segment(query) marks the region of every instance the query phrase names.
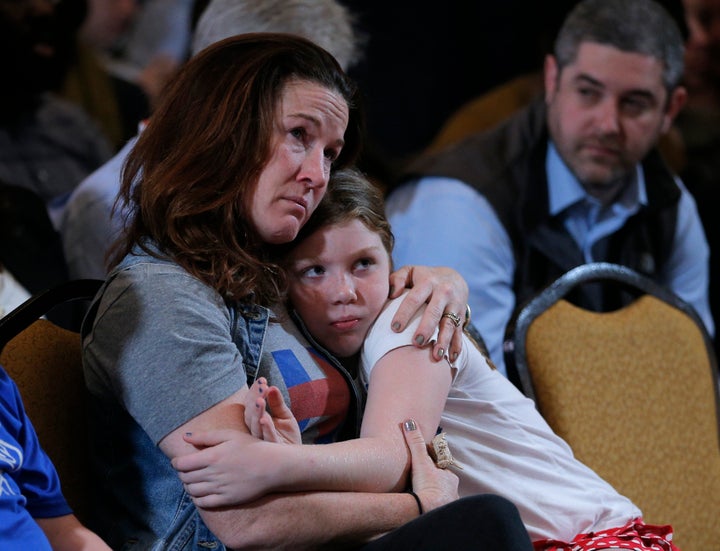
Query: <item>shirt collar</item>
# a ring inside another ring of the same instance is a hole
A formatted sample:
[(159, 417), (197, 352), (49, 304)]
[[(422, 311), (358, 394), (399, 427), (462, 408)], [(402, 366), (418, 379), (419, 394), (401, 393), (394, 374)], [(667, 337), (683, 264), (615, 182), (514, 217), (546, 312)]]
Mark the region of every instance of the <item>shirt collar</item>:
[[(549, 140), (546, 157), (546, 170), (548, 185), (549, 215), (554, 216), (580, 201), (595, 203), (595, 199), (588, 194), (561, 158), (553, 142)], [(622, 194), (616, 204), (620, 204), (625, 210), (636, 210), (641, 205), (647, 205), (646, 185), (642, 166), (639, 162), (636, 168), (636, 176), (631, 184)]]

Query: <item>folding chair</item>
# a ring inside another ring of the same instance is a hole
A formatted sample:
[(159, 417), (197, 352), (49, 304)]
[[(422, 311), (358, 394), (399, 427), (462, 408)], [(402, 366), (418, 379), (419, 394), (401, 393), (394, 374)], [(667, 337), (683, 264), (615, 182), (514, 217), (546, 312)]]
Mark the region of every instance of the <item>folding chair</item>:
[[(581, 266), (566, 273), (522, 308), (505, 344), (509, 371), (516, 370), (518, 383), (554, 430), (569, 443), (577, 457), (642, 508), (646, 522), (673, 525), (677, 544), (684, 551), (704, 551), (720, 548), (720, 433), (717, 364), (710, 338), (694, 310), (670, 292), (632, 270), (612, 264), (600, 263)], [(591, 282), (623, 286), (637, 296), (629, 305), (611, 312), (591, 312), (574, 306), (564, 298), (577, 286)]]

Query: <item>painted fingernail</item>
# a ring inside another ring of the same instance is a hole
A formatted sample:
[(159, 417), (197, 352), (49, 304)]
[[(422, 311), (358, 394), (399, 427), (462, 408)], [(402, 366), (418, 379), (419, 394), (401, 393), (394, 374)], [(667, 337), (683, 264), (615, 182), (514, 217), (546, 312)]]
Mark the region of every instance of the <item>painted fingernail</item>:
[(392, 329), (395, 331), (399, 331), (401, 326), (399, 322), (394, 322), (392, 325)]
[(443, 348), (439, 348), (438, 351), (438, 355), (441, 360), (444, 357), (445, 351)]
[(451, 356), (452, 362), (455, 362), (457, 359), (459, 354), (457, 352), (453, 352)]
[(415, 343), (418, 345), (422, 345), (424, 342), (425, 341), (424, 336), (420, 335), (417, 335), (415, 338)]
[(404, 429), (407, 431), (413, 431), (417, 429), (416, 422), (412, 419), (410, 419), (404, 422)]
[(389, 296), (393, 295), (394, 291), (394, 286), (391, 285), (389, 288)]
[(186, 432), (185, 435), (186, 436), (190, 437), (190, 435), (191, 437), (193, 433), (191, 432)]

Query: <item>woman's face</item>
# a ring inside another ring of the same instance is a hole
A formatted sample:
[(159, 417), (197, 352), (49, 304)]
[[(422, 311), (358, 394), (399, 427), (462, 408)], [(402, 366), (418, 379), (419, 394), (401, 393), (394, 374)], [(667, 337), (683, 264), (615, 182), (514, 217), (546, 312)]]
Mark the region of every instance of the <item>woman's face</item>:
[(306, 81), (290, 81), (285, 86), (278, 107), (278, 113), (272, 138), (270, 158), (263, 169), (250, 201), (249, 210), (252, 222), (264, 242), (274, 244), (286, 243), (294, 239), (319, 203), (326, 190), (332, 162), (338, 157), (344, 144), (344, 135), (349, 119), (349, 109), (343, 96), (318, 84)]
[(359, 220), (355, 219), (348, 222), (322, 227), (305, 239), (290, 254), (289, 272), (290, 276), (290, 300), (310, 332), (317, 341), (334, 354), (341, 358), (350, 357), (359, 351), (370, 327), (381, 311), (387, 300), (389, 289), (390, 257), (378, 233), (372, 231)]

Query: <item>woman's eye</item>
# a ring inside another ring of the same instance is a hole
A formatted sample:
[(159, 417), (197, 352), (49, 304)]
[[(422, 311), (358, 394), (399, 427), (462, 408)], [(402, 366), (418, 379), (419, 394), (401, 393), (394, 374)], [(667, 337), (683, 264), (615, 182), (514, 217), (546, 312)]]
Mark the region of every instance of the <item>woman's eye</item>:
[(333, 162), (337, 159), (339, 155), (339, 151), (338, 151), (334, 149), (326, 149), (324, 153), (326, 159), (332, 163)]
[(297, 139), (301, 140), (304, 139), (306, 132), (305, 134), (305, 129), (301, 127), (297, 127), (290, 130), (290, 134)]
[(311, 266), (301, 270), (300, 273), (301, 276), (311, 278), (318, 277), (325, 273), (324, 267), (320, 266)]

